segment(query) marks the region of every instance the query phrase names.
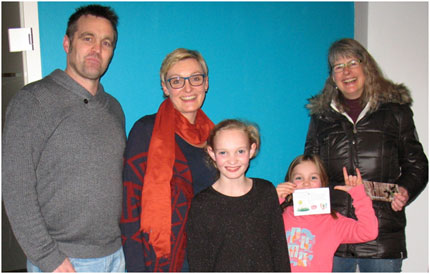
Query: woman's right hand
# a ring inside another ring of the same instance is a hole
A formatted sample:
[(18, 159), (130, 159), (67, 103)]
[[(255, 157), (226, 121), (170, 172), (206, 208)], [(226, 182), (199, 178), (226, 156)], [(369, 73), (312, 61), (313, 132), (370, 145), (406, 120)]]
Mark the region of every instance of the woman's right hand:
[(297, 186), (293, 183), (289, 182), (284, 182), (282, 183), (281, 183), (276, 186), (276, 190), (279, 198), (281, 198), (285, 199), (289, 194), (293, 193), (296, 187)]

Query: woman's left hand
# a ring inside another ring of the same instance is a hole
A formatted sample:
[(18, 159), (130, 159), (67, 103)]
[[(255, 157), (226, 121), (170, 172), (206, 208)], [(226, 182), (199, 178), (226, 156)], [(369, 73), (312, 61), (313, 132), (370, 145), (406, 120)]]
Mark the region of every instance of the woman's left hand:
[(391, 206), (394, 211), (401, 211), (408, 201), (409, 199), (409, 195), (407, 190), (403, 187), (399, 186), (399, 193), (396, 193), (395, 192), (393, 201), (391, 202)]

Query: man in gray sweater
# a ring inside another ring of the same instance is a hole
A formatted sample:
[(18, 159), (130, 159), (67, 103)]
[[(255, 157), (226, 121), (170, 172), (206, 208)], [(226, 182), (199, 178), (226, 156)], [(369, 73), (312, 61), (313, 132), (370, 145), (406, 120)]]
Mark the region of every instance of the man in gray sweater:
[(125, 145), (125, 120), (123, 111), (118, 101), (104, 91), (100, 81), (110, 62), (117, 42), (117, 16), (111, 8), (98, 5), (89, 5), (78, 9), (69, 19), (67, 31), (62, 44), (67, 55), (66, 71), (56, 70), (42, 80), (29, 84), (17, 93), (8, 106), (3, 136), (2, 169), (3, 198), (8, 216), (17, 239), (28, 258), (27, 265), (28, 271), (87, 272), (124, 272), (124, 263), (119, 224), (121, 214), (123, 153)]

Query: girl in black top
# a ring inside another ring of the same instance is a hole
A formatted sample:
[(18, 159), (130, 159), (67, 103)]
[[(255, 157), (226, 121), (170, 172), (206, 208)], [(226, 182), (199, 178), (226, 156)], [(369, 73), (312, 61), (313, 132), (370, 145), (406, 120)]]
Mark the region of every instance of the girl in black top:
[(249, 162), (257, 153), (260, 143), (259, 133), (256, 127), (237, 120), (226, 120), (215, 126), (208, 139), (207, 146), (207, 153), (219, 172), (218, 178), (212, 186), (199, 193), (192, 201), (187, 224), (187, 230), (188, 244), (187, 251), (190, 270), (199, 272), (226, 271), (242, 271), (246, 272), (257, 271), (271, 272), (276, 271), (290, 271), (289, 259), (281, 211), (275, 188), (271, 182), (261, 179), (245, 177), (245, 173), (249, 166)]

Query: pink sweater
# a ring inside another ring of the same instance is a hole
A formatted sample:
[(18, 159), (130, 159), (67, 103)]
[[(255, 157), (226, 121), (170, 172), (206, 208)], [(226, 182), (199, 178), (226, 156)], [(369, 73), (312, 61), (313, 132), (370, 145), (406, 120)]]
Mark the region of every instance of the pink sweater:
[(371, 200), (366, 194), (364, 190), (364, 184), (351, 189), (349, 192), (353, 200), (353, 204), (358, 221), (344, 216), (337, 212), (338, 219), (334, 219), (330, 214), (299, 216), (294, 216), (293, 210), (292, 206), (287, 207), (283, 214), (292, 272), (332, 272), (333, 258), (335, 252), (340, 244), (349, 243), (357, 243), (370, 241), (375, 239), (378, 234), (378, 222), (373, 209)]

